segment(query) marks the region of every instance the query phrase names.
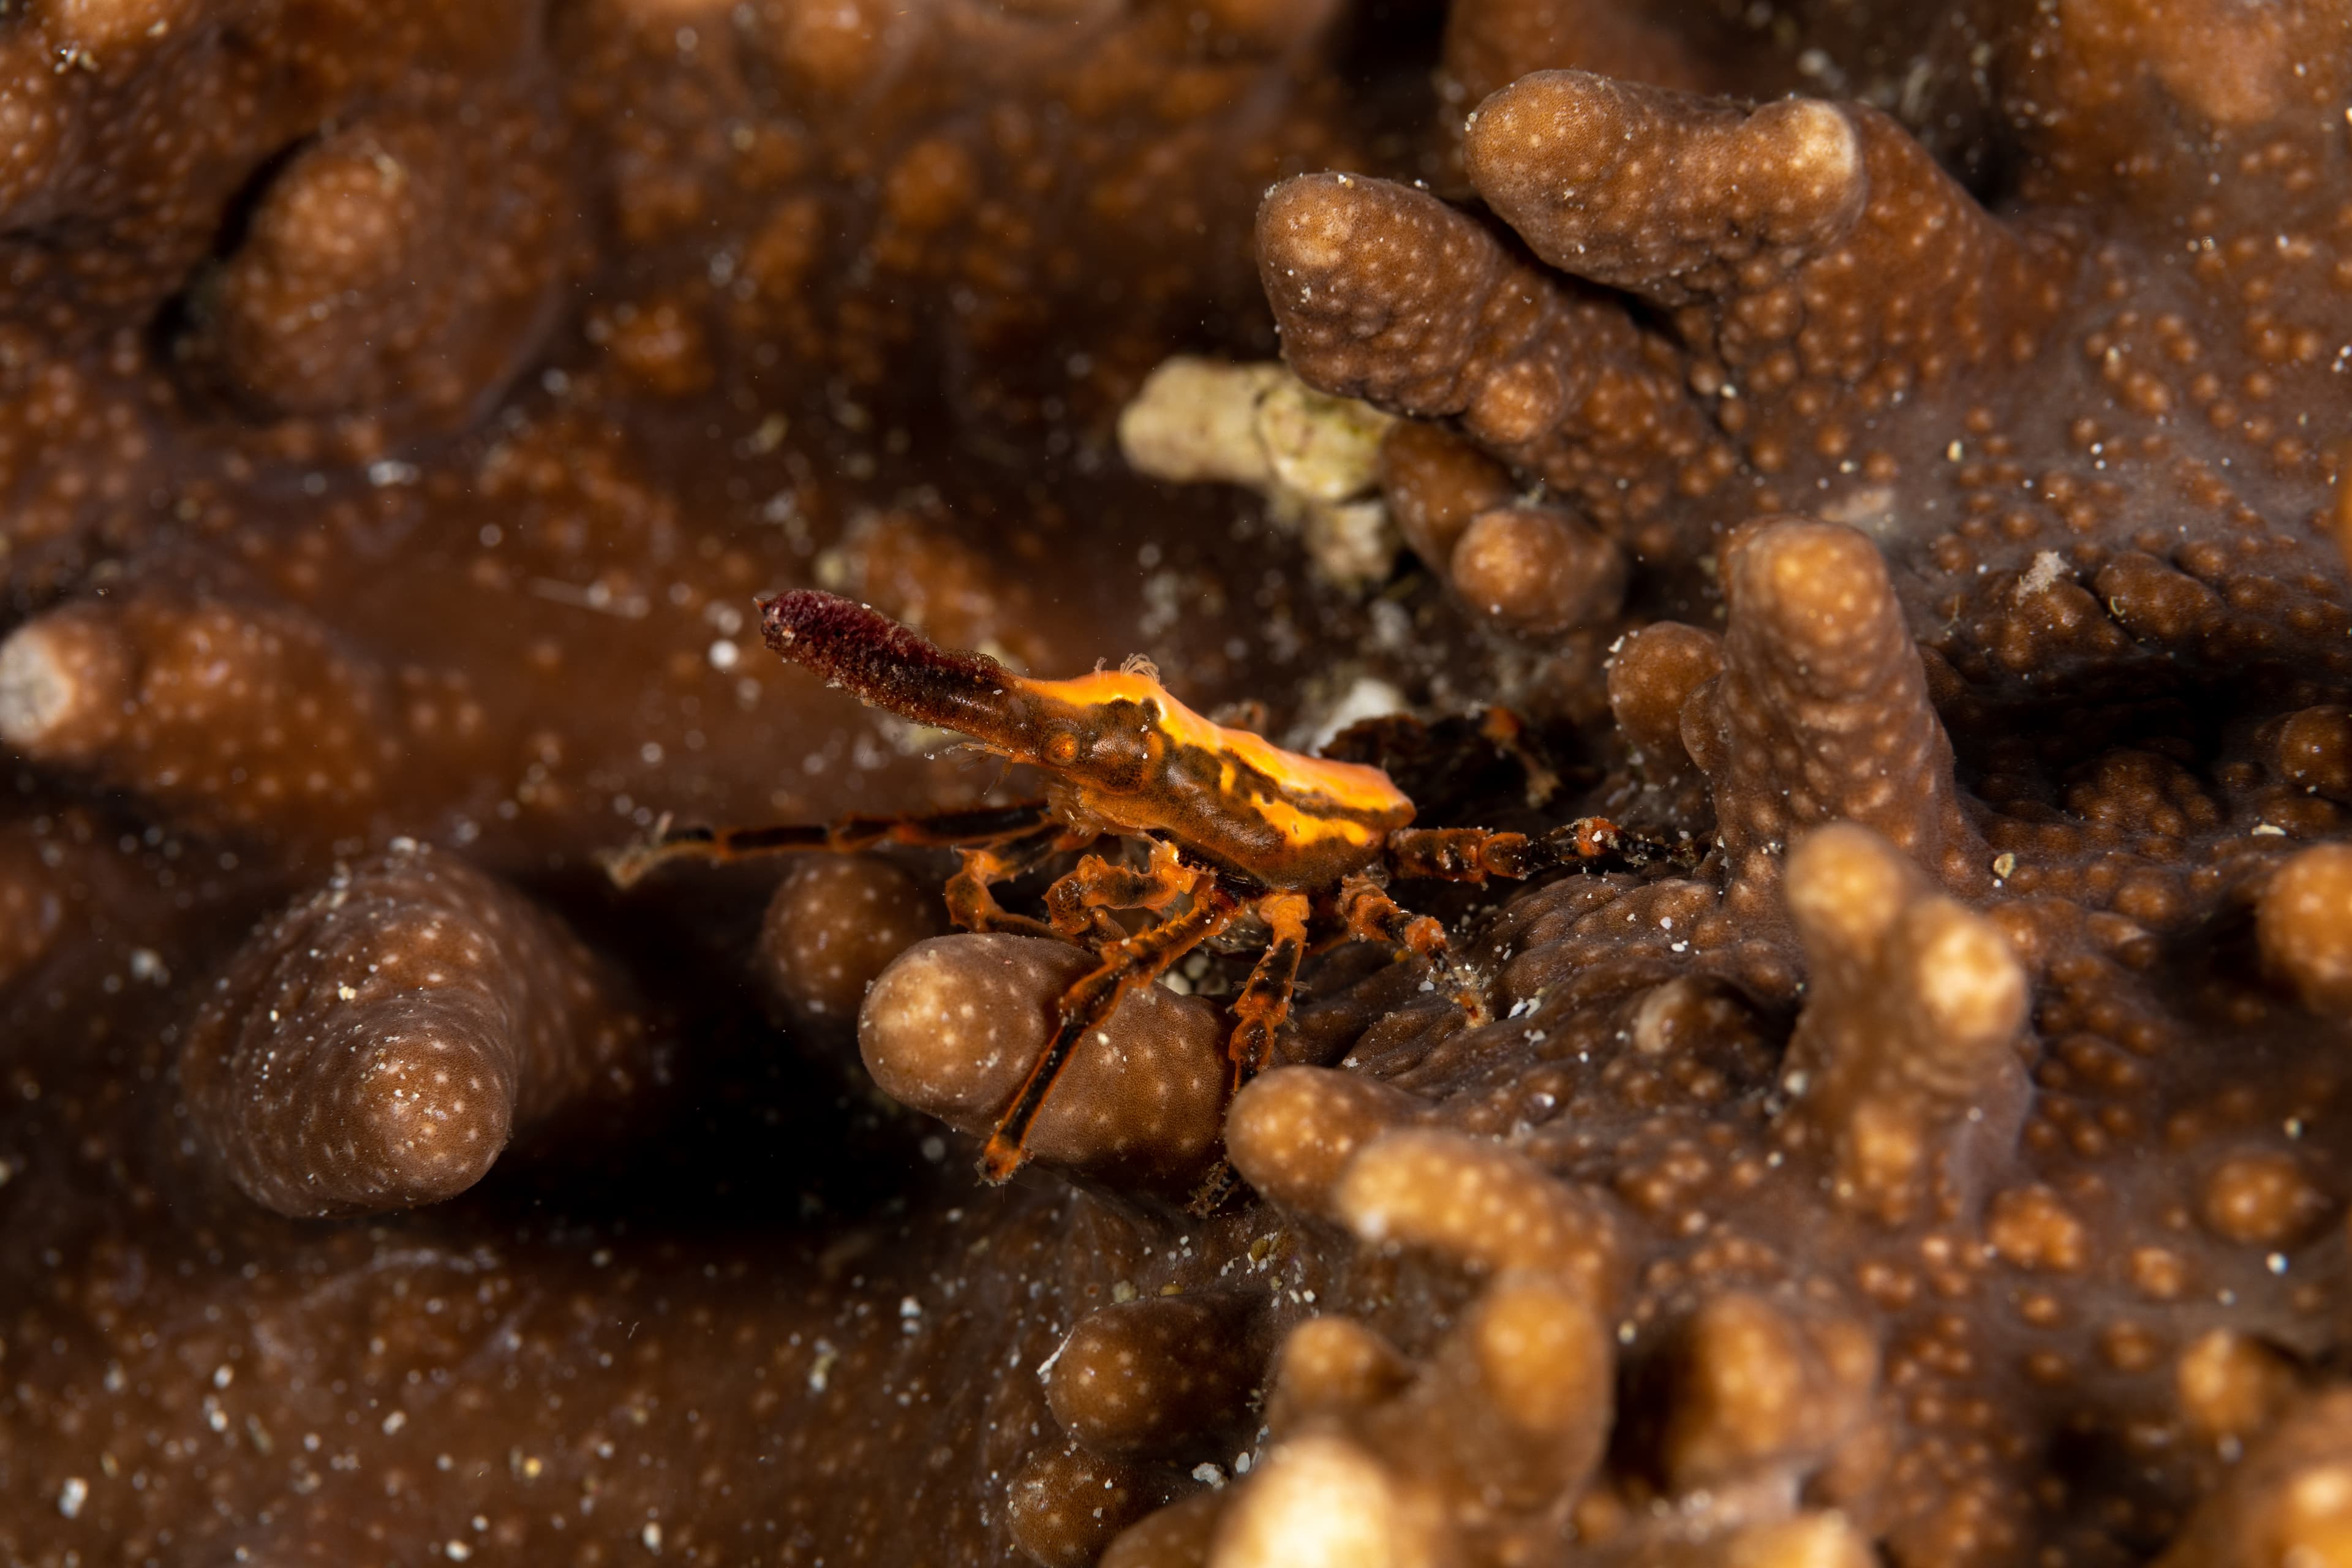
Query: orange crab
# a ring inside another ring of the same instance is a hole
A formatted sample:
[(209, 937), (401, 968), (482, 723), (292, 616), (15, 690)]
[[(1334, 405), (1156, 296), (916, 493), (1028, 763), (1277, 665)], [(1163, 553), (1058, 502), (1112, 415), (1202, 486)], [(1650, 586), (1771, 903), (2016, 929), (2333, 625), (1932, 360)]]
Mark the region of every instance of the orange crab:
[[(1044, 800), (919, 816), (849, 816), (824, 826), (657, 829), (652, 840), (608, 858), (611, 877), (625, 887), (664, 860), (683, 856), (721, 860), (805, 849), (852, 850), (887, 842), (956, 847), (962, 862), (944, 890), (950, 919), (968, 929), (1047, 936), (1087, 945), (1100, 961), (1060, 998), (1056, 1030), (985, 1145), (980, 1170), (1001, 1183), (1023, 1163), (1026, 1133), (1074, 1047), (1129, 988), (1150, 983), (1188, 952), (1253, 913), (1268, 932), (1265, 948), (1234, 1002), (1229, 1053), (1235, 1086), (1267, 1065), (1309, 942), (1379, 941), (1444, 965), (1465, 1008), (1482, 1015), (1483, 1003), (1456, 962), (1441, 922), (1402, 908), (1383, 890), (1383, 878), (1520, 879), (1554, 867), (1643, 861), (1676, 853), (1590, 816), (1537, 837), (1477, 828), (1412, 828), (1414, 805), (1381, 769), (1300, 754), (1202, 717), (1168, 693), (1147, 660), (1062, 681), (1024, 679), (985, 656), (944, 650), (873, 609), (821, 591), (793, 591), (758, 602), (767, 645), (871, 704), (910, 721), (966, 734), (986, 751), (1040, 768), (1049, 781)], [(990, 889), (1048, 858), (1122, 837), (1149, 842), (1149, 862), (1138, 868), (1088, 853), (1045, 891), (1044, 921), (1003, 910)], [(1140, 911), (1150, 922), (1131, 932), (1111, 911)]]

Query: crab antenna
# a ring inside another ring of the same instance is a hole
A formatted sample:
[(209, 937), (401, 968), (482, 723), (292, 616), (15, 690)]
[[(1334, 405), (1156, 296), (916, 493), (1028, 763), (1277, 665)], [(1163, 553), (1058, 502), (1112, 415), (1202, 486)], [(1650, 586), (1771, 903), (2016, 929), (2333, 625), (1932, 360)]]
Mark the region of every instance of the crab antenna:
[(915, 722), (961, 732), (1001, 750), (1024, 752), (1029, 749), (1019, 731), (1017, 682), (1009, 670), (987, 657), (943, 650), (907, 626), (854, 601), (819, 591), (796, 590), (758, 601), (764, 640), (772, 650), (856, 694), (861, 700)]

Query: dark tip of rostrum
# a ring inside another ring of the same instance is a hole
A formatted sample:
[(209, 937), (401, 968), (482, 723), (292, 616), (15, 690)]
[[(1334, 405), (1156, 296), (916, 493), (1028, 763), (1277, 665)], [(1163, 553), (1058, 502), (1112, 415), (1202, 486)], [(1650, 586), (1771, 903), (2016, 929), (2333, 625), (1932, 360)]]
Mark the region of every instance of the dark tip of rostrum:
[(943, 650), (910, 628), (861, 604), (818, 590), (795, 590), (758, 601), (763, 638), (774, 652), (852, 691), (864, 701), (908, 719), (987, 738), (1002, 709), (1012, 677), (1000, 664), (982, 656)]
[(888, 640), (892, 632), (916, 641), (911, 631), (868, 607), (835, 595), (813, 590), (794, 590), (756, 601), (761, 616), (763, 639), (773, 651), (795, 661), (815, 665), (826, 658), (829, 651)]

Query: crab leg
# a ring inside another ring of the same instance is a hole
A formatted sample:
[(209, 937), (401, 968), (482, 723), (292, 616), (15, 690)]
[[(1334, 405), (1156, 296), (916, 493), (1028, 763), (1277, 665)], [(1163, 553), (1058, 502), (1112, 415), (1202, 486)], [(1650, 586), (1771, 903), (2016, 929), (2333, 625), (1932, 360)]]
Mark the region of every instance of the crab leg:
[(1633, 868), (1661, 861), (1695, 862), (1694, 851), (1630, 831), (1605, 818), (1593, 816), (1568, 822), (1533, 839), (1521, 833), (1475, 828), (1403, 828), (1390, 833), (1386, 845), (1390, 868), (1396, 877), (1483, 882), (1489, 877), (1520, 879), (1560, 866), (1590, 869)]
[(1094, 836), (1049, 824), (1029, 835), (998, 844), (959, 848), (960, 866), (942, 889), (950, 920), (960, 928), (975, 931), (997, 931), (1051, 938), (1058, 933), (1045, 922), (1003, 910), (992, 894), (992, 885), (1020, 877), (1052, 854), (1083, 847)]
[(1046, 889), (1045, 902), (1053, 931), (1066, 940), (1076, 940), (1098, 921), (1098, 910), (1127, 909), (1161, 912), (1192, 888), (1196, 872), (1183, 866), (1173, 846), (1155, 839), (1149, 866), (1139, 868), (1114, 864), (1097, 856), (1087, 855), (1072, 872)]
[(1228, 1044), (1234, 1090), (1265, 1067), (1272, 1056), (1276, 1037), (1289, 1011), (1297, 973), (1306, 946), (1309, 900), (1300, 893), (1286, 891), (1269, 894), (1259, 900), (1255, 909), (1270, 929), (1269, 943), (1232, 1006), (1238, 1021)]
[(853, 852), (884, 843), (941, 847), (997, 844), (1033, 833), (1053, 819), (1045, 801), (1025, 801), (1012, 805), (898, 816), (849, 815), (824, 825), (806, 824), (722, 828), (701, 826), (671, 827), (666, 819), (647, 840), (603, 855), (602, 865), (615, 886), (627, 889), (660, 864), (681, 858), (724, 863), (776, 854), (801, 852)]
[(1342, 883), (1337, 905), (1348, 938), (1385, 943), (1415, 953), (1440, 968), (1453, 985), (1453, 998), (1475, 1026), (1486, 1022), (1488, 1015), (1479, 985), (1456, 955), (1441, 922), (1431, 916), (1417, 915), (1399, 905), (1370, 877), (1357, 876)]
[(1219, 885), (1213, 870), (1196, 871), (1190, 888), (1192, 905), (1185, 912), (1101, 950), (1101, 965), (1072, 984), (1058, 1002), (1058, 1026), (983, 1149), (979, 1167), (984, 1180), (1002, 1184), (1025, 1161), (1025, 1136), (1077, 1043), (1113, 1011), (1128, 989), (1150, 983), (1173, 962), (1224, 928), (1241, 912), (1241, 903)]

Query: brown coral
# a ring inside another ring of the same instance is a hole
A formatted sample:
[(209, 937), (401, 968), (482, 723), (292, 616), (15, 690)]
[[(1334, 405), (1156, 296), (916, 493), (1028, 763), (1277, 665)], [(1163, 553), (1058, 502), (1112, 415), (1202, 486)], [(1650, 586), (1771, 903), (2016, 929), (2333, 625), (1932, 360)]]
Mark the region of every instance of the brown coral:
[(266, 924), (230, 965), (187, 1028), (178, 1070), (192, 1118), (238, 1186), (259, 1205), (290, 1215), (375, 1212), (443, 1201), (476, 1184), (512, 1137), (594, 1095), (625, 1096), (642, 1062), (634, 1060), (641, 1029), (579, 942), (510, 891), (458, 862), (406, 842), (386, 858), (341, 874)]
[(1684, 746), (1710, 777), (1737, 896), (1751, 900), (1777, 881), (1776, 864), (1804, 828), (1840, 818), (1874, 827), (1956, 890), (1978, 890), (1987, 879), (1985, 851), (1962, 806), (1952, 773), (1951, 751), (1877, 552), (1860, 532), (1832, 525), (1786, 520), (1760, 522), (1727, 546), (1726, 595), (1731, 621), (1725, 637), (1723, 676), (1682, 711)]
[(380, 672), (341, 653), (324, 628), (298, 615), (147, 592), (123, 602), (83, 601), (26, 624), (0, 645), (0, 735), (22, 754), (53, 764), (89, 769), (108, 784), (137, 790), (194, 826), (318, 838), (341, 837), (380, 822), (400, 751), (390, 684)]
[[(1096, 962), (1080, 949), (1032, 937), (992, 933), (951, 935), (920, 942), (898, 958), (866, 993), (859, 1017), (861, 1050), (877, 1082), (896, 1098), (971, 1134), (987, 1134), (1013, 1100), (1053, 1033), (1055, 1003)], [(1080, 1041), (1025, 1142), (1029, 1154), (1039, 1162), (1181, 1191), (1203, 1175), (1213, 1155), (1226, 1079), (1223, 1026), (1209, 1006), (1153, 985), (1127, 996), (1091, 1038)]]
[[(554, 321), (572, 218), (553, 128), (540, 104), (501, 102), (476, 93), (463, 100), (362, 118), (299, 153), (261, 195), (236, 250), (195, 290), (177, 359), (191, 373), (272, 415), (362, 415), (388, 436), (415, 426), (462, 423), (518, 373)], [(481, 264), (458, 270), (441, 268), (437, 256), (460, 242), (475, 248)], [(452, 115), (467, 127), (461, 138), (446, 131)]]
[[(1955, 1565), (2325, 1560), (2344, 1542), (2343, 846), (2352, 793), (2341, 406), (2347, 293), (2342, 6), (1631, 7), (1603, 0), (1467, 0), (1435, 14), (1299, 4), (325, 5), (35, 5), (0, 36), (0, 1553), (31, 1562), (332, 1559), (1277, 1563)], [(984, 1125), (1076, 957), (994, 939), (928, 937), (940, 857), (736, 868), (612, 895), (586, 868), (657, 820), (798, 819), (982, 799), (996, 770), (756, 658), (750, 596), (813, 580), (1052, 674), (1146, 652), (1172, 688), (1292, 741), (1409, 706), (1344, 745), (1388, 760), (1430, 826), (1612, 816), (1689, 847), (1673, 868), (1399, 894), (1442, 914), (1488, 1017), (1376, 951), (1314, 958), (1274, 1069), (1225, 1106), (1219, 1044), (1245, 959), (1204, 952), (1110, 1021), (1055, 1163), (982, 1192), (939, 1124)], [(1127, 472), (1113, 416), (1171, 354), (1265, 365), (1269, 306), (1294, 373), (1400, 416), (1347, 469), (1361, 588), (1334, 590), (1255, 498)], [(415, 1032), (449, 1042), (532, 1140), (482, 1174), (472, 1153), (378, 1183), (336, 1120), (373, 1046)], [(268, 1193), (359, 1173), (353, 1220), (285, 1219), (218, 1179), (225, 1153)], [(342, 964), (443, 959), (455, 984), (379, 996)], [(878, 1082), (839, 1050), (861, 1003)], [(1387, 577), (1383, 511), (1419, 561)]]
[(1899, 1222), (1963, 1203), (1985, 1169), (2002, 1161), (2024, 1111), (2026, 1086), (2014, 1044), (2028, 1005), (2024, 975), (1999, 928), (1954, 901), (1927, 893), (1910, 867), (1882, 840), (1857, 826), (1837, 824), (1801, 840), (1788, 869), (1786, 897), (1806, 946), (1810, 970), (1809, 1000), (1790, 1047), (1782, 1084), (1793, 1101), (1784, 1125), (1798, 1141), (1825, 1147), (1838, 1200), (1885, 1221)]
[(1502, 458), (1578, 500), (1643, 557), (1671, 559), (1692, 546), (1653, 521), (1669, 494), (1706, 494), (1731, 470), (1730, 452), (1705, 428), (1675, 384), (1669, 350), (1605, 303), (1547, 277), (1477, 221), (1420, 191), (1351, 175), (1310, 175), (1276, 189), (1258, 213), (1258, 252), (1267, 290), (1283, 328), (1286, 358), (1312, 385), (1423, 416), (1460, 416), (1465, 431)]
[(940, 934), (945, 922), (939, 895), (893, 863), (870, 855), (809, 858), (794, 868), (779, 884), (761, 920), (760, 958), (778, 993), (808, 1016), (854, 1019), (869, 988), (894, 957), (918, 942)]

